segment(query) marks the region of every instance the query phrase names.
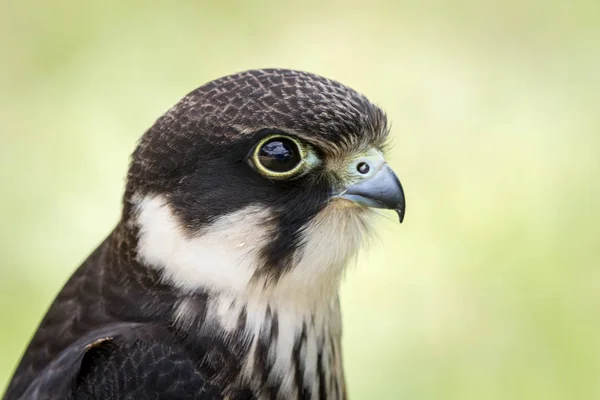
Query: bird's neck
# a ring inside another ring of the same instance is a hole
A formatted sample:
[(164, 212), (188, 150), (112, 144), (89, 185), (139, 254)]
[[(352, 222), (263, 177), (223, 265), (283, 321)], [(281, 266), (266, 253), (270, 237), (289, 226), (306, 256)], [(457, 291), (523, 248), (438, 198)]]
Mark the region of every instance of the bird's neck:
[[(242, 379), (253, 384), (252, 391), (272, 390), (267, 397), (286, 398), (307, 397), (296, 393), (314, 392), (316, 397), (343, 398), (344, 388), (341, 348), (341, 321), (338, 297), (338, 291), (344, 268), (359, 247), (367, 227), (366, 210), (332, 205), (320, 212), (302, 231), (301, 244), (291, 258), (291, 264), (276, 277), (271, 273), (275, 268), (264, 268), (263, 249), (272, 242), (273, 230), (266, 222), (271, 218), (271, 210), (250, 206), (218, 218), (203, 229), (192, 234), (186, 231), (166, 199), (160, 196), (146, 196), (136, 201), (129, 225), (136, 233), (135, 260), (159, 276), (162, 283), (170, 287), (178, 298), (172, 312), (174, 324), (202, 344), (225, 340), (223, 347), (235, 349), (234, 359), (239, 359)], [(204, 347), (198, 354), (206, 354)]]
[[(150, 314), (170, 315), (173, 326), (192, 342), (189, 348), (199, 347), (199, 363), (210, 363), (222, 358), (219, 349), (232, 356), (240, 374), (229, 375), (238, 377), (244, 382), (236, 381), (230, 383), (239, 387), (248, 387), (261, 398), (314, 398), (325, 392), (325, 398), (344, 398), (345, 388), (341, 348), (341, 320), (337, 286), (326, 286), (327, 290), (318, 288), (295, 290), (293, 284), (265, 286), (257, 283), (244, 292), (227, 292), (199, 288), (193, 292), (184, 292), (161, 279), (159, 270), (151, 268), (145, 273), (147, 267), (137, 263), (134, 249), (129, 249), (137, 237), (120, 224), (107, 243), (111, 250), (103, 253), (118, 259), (108, 260), (104, 278), (111, 279), (107, 287), (120, 287), (114, 283), (126, 280), (138, 288), (140, 296), (149, 296), (142, 303), (153, 304)], [(136, 314), (135, 308), (111, 303), (111, 310), (121, 316), (138, 320), (146, 315)], [(129, 311), (132, 315), (122, 315)]]

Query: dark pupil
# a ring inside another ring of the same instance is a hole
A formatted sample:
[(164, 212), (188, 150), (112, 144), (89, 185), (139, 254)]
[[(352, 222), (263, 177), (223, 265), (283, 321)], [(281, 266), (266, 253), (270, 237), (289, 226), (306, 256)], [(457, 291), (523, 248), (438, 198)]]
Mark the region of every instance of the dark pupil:
[(369, 172), (370, 168), (368, 164), (364, 162), (362, 162), (357, 165), (357, 169), (359, 173), (363, 174), (367, 174)]
[(291, 141), (284, 139), (274, 139), (262, 146), (259, 152), (259, 160), (264, 167), (274, 172), (286, 172), (291, 170), (299, 164), (300, 160), (299, 153), (296, 145)]

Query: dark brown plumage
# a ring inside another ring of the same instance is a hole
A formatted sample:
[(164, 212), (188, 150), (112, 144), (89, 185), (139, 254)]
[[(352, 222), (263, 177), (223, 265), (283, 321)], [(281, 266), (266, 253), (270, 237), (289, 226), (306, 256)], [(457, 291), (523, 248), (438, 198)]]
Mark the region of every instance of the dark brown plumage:
[[(143, 136), (131, 160), (121, 221), (110, 235), (71, 277), (45, 316), (15, 372), (4, 399), (36, 398), (45, 399), (83, 398), (87, 399), (148, 398), (196, 398), (345, 398), (345, 387), (341, 363), (339, 307), (337, 289), (343, 266), (359, 245), (369, 211), (364, 205), (404, 210), (404, 200), (399, 183), (380, 154), (388, 132), (384, 113), (357, 92), (334, 81), (307, 73), (284, 70), (257, 70), (218, 79), (190, 93), (159, 119)], [(264, 138), (287, 135), (306, 150), (306, 171), (287, 180), (259, 173), (250, 154)], [(371, 198), (352, 162), (371, 163), (377, 176), (385, 178)], [(353, 193), (347, 188), (361, 187)]]

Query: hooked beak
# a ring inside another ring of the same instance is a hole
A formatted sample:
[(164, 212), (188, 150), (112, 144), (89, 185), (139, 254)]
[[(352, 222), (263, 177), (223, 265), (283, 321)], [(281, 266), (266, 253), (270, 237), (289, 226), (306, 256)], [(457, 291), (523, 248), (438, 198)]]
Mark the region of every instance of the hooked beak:
[(399, 180), (387, 163), (384, 163), (379, 170), (371, 177), (348, 187), (336, 197), (344, 198), (369, 207), (393, 210), (397, 212), (401, 224), (403, 220), (405, 212), (405, 198), (402, 186)]

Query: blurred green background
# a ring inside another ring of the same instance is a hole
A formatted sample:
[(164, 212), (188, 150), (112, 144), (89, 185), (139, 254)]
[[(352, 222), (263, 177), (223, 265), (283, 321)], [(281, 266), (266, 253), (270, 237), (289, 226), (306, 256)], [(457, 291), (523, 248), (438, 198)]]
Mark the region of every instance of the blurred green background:
[(379, 237), (349, 272), (343, 289), (345, 362), (351, 399), (600, 399), (600, 183), (600, 3), (592, 1), (553, 2), (536, 0), (482, 1), (451, 0), (408, 1), (198, 2), (37, 0), (33, 1), (0, 0), (0, 315), (0, 391), (4, 387), (31, 334), (63, 282), (117, 222), (128, 157), (140, 135), (155, 119), (194, 87), (223, 75), (255, 67), (284, 67), (312, 71), (341, 81), (360, 91), (389, 112), (395, 144), (390, 161), (403, 182), (408, 201), (407, 219), (401, 226), (384, 217), (379, 225)]

